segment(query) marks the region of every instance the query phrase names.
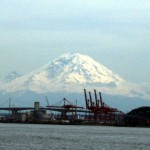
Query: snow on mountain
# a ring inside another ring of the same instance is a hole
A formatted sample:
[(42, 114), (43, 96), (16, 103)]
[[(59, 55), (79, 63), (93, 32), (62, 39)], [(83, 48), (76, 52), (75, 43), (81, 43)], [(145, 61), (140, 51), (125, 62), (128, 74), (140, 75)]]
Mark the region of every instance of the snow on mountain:
[(9, 92), (23, 91), (27, 90), (32, 91), (39, 93), (52, 92), (64, 92), (83, 92), (83, 89), (86, 88), (91, 89), (95, 88), (103, 92), (110, 94), (124, 95), (129, 96), (133, 96), (139, 94), (140, 90), (136, 93), (132, 88), (131, 84), (127, 82), (118, 75), (104, 66), (94, 60), (88, 56), (79, 54), (69, 53), (61, 56), (38, 69), (25, 75), (15, 79), (2, 85), (1, 88), (2, 91)]
[(3, 82), (9, 82), (21, 76), (21, 74), (17, 73), (19, 72), (13, 71), (9, 73), (8, 74), (3, 80)]
[(81, 83), (79, 84), (88, 83), (102, 83), (106, 84), (123, 82), (124, 80), (119, 77), (119, 76), (97, 62), (95, 61), (91, 58), (87, 56), (79, 54), (66, 54), (57, 59), (53, 61), (48, 65), (47, 70), (49, 74), (49, 78), (54, 81), (56, 82), (75, 83)]

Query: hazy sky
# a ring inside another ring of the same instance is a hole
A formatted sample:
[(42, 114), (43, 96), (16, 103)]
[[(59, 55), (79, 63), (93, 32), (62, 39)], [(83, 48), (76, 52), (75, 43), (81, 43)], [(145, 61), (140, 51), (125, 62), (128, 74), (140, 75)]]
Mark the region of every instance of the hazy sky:
[(90, 56), (118, 74), (126, 80), (134, 82), (150, 82), (150, 0), (0, 0), (0, 77), (1, 77), (13, 70), (23, 73), (29, 72), (67, 52), (77, 52), (82, 54), (86, 54)]

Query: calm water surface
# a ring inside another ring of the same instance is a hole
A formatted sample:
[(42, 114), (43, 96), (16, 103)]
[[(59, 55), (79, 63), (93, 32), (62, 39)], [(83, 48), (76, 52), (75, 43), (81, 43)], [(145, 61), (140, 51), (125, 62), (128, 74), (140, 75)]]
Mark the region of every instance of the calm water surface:
[(54, 125), (38, 125), (18, 124), (0, 124), (0, 150), (150, 150), (150, 128), (135, 128), (111, 127), (91, 126), (72, 126), (66, 125), (68, 126)]

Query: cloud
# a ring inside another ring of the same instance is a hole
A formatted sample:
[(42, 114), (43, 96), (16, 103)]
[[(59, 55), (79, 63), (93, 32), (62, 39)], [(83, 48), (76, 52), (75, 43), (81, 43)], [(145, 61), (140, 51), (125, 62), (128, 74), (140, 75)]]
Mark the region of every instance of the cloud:
[(114, 28), (118, 26), (126, 26), (135, 24), (140, 26), (148, 26), (150, 21), (149, 20), (149, 9), (148, 5), (150, 2), (146, 1), (138, 2), (134, 0), (132, 1), (126, 0), (128, 1), (112, 0), (107, 1), (97, 0), (92, 1), (88, 0), (71, 0), (73, 1), (67, 0), (62, 1), (56, 0), (42, 0), (44, 1), (36, 0), (38, 1), (32, 0), (30, 1), (26, 0), (22, 1), (16, 0), (13, 1), (9, 0), (5, 0), (7, 1), (2, 1), (0, 6), (1, 20), (0, 18), (1, 27), (5, 28), (22, 29), (42, 30), (65, 29), (88, 29), (99, 28), (105, 26), (110, 26)]

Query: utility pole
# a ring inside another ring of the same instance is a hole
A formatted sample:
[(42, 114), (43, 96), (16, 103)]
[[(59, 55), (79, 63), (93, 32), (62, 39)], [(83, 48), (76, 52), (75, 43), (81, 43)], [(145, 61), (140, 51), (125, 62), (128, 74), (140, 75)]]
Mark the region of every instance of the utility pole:
[(45, 96), (46, 101), (48, 106), (50, 106), (47, 96)]
[(9, 118), (11, 114), (11, 98), (9, 98)]

